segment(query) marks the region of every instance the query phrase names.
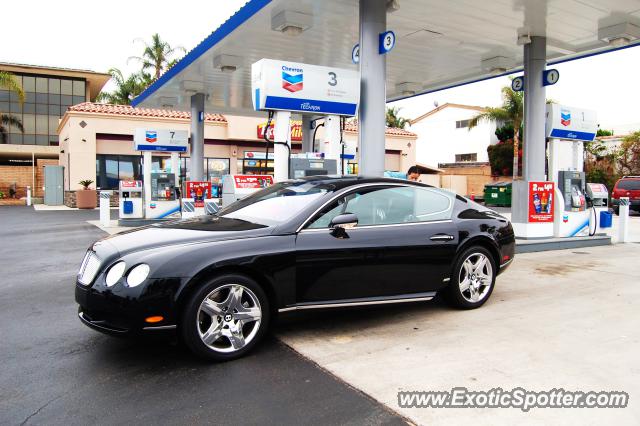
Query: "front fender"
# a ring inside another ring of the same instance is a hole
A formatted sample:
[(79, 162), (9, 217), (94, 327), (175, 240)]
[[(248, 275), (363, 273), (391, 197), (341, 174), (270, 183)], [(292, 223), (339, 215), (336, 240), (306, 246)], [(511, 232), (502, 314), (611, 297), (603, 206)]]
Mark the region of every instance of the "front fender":
[(273, 287), (278, 297), (277, 303), (295, 299), (295, 238), (292, 234), (283, 236), (268, 236), (210, 242), (202, 242), (169, 246), (132, 253), (122, 258), (129, 264), (146, 263), (151, 266), (150, 279), (160, 279), (170, 277), (180, 278), (181, 283), (174, 296), (176, 301), (180, 298), (186, 288), (221, 271), (233, 269), (239, 272), (244, 270), (259, 274), (261, 280), (265, 280)]

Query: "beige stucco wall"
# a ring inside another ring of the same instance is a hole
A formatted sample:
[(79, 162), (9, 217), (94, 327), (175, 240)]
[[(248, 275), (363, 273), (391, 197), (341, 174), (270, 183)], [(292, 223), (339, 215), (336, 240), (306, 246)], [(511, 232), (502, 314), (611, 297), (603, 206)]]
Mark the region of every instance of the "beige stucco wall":
[[(65, 190), (75, 190), (80, 188), (79, 181), (85, 179), (96, 180), (96, 154), (139, 155), (134, 149), (132, 141), (97, 140), (97, 134), (133, 135), (136, 128), (152, 126), (156, 128), (182, 130), (190, 131), (190, 124), (188, 120), (136, 117), (127, 117), (99, 114), (78, 113), (74, 112), (66, 115), (59, 130), (60, 140), (60, 149), (65, 151), (60, 156), (60, 164), (65, 166)], [(205, 139), (214, 139), (223, 140), (227, 139), (227, 123), (207, 122), (205, 126)], [(205, 157), (230, 157), (234, 147), (205, 145)], [(87, 124), (84, 128), (79, 124), (83, 121)]]
[[(79, 181), (85, 179), (96, 180), (96, 154), (139, 155), (133, 148), (133, 142), (124, 140), (117, 141), (97, 139), (97, 134), (133, 135), (136, 128), (154, 126), (152, 127), (189, 131), (190, 125), (189, 120), (122, 116), (73, 112), (68, 112), (63, 119), (59, 128), (60, 150), (59, 164), (65, 166), (65, 190), (75, 190), (80, 188)], [(205, 144), (204, 157), (213, 157), (230, 158), (230, 173), (237, 173), (236, 158), (246, 150), (257, 150), (243, 146), (238, 146), (236, 141), (260, 141), (257, 137), (257, 125), (266, 121), (262, 118), (235, 116), (225, 116), (227, 123), (205, 122), (205, 139), (224, 141), (229, 141), (224, 145)], [(386, 150), (400, 151), (400, 170), (405, 171), (416, 162), (416, 137), (388, 136), (386, 140)], [(357, 139), (357, 132), (345, 132), (344, 141), (356, 143)], [(79, 124), (83, 121), (87, 124), (84, 128)], [(322, 128), (317, 137), (322, 138)]]

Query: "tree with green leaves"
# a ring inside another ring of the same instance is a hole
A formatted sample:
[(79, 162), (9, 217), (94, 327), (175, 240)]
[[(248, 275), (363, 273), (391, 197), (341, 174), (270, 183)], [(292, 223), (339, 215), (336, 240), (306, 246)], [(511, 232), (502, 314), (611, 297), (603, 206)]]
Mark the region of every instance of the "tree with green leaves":
[(512, 90), (510, 86), (502, 87), (502, 96), (503, 104), (499, 107), (486, 107), (485, 110), (474, 117), (469, 121), (468, 128), (470, 130), (477, 126), (481, 122), (494, 122), (498, 124), (511, 124), (514, 130), (513, 141), (513, 177), (518, 178), (518, 157), (520, 146), (520, 131), (524, 118), (524, 99), (523, 92), (517, 92)]
[(397, 107), (387, 107), (386, 112), (386, 126), (392, 128), (397, 128), (404, 129), (409, 122), (409, 120), (403, 117), (399, 116), (399, 111), (400, 113), (401, 108)]
[(114, 91), (110, 92), (100, 92), (96, 99), (99, 102), (114, 104), (130, 105), (132, 99), (139, 95), (151, 82), (151, 76), (144, 72), (133, 74), (126, 78), (118, 68), (112, 68), (108, 71), (112, 78), (112, 80), (116, 87)]
[(180, 52), (185, 53), (187, 50), (180, 46), (174, 48), (167, 42), (162, 40), (157, 32), (151, 36), (151, 42), (147, 43), (139, 39), (144, 45), (144, 49), (141, 56), (133, 56), (129, 58), (129, 60), (134, 59), (141, 63), (143, 72), (149, 70), (153, 71), (154, 80), (156, 80), (168, 69), (175, 64), (176, 59), (171, 57)]
[(614, 135), (614, 131), (613, 130), (599, 129), (598, 128), (596, 135), (597, 137), (612, 136)]
[(600, 183), (606, 185), (611, 192), (619, 176), (616, 165), (619, 155), (618, 149), (614, 149), (608, 144), (596, 138), (594, 141), (584, 143), (585, 156), (584, 167), (587, 182)]
[[(4, 144), (8, 143), (8, 135), (10, 126), (12, 126), (21, 132), (24, 133), (23, 123), (16, 117), (12, 115), (3, 113), (0, 110), (0, 142)], [(25, 93), (18, 79), (11, 73), (0, 71), (0, 88), (12, 91), (17, 94), (20, 103), (23, 103), (25, 99)]]
[(640, 175), (640, 131), (636, 131), (631, 133), (623, 138), (622, 143), (618, 152), (618, 164), (620, 172), (624, 175)]

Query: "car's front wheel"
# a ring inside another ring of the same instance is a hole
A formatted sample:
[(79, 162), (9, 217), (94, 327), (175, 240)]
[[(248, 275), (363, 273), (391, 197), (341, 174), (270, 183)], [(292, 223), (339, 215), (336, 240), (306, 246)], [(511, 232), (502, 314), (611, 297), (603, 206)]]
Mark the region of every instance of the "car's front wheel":
[(195, 292), (185, 307), (180, 325), (182, 336), (187, 346), (196, 354), (207, 359), (218, 361), (225, 361), (239, 358), (251, 350), (263, 337), (267, 328), (269, 319), (269, 307), (268, 300), (263, 290), (255, 281), (240, 275), (225, 275), (212, 280)]
[(492, 256), (486, 248), (478, 246), (474, 246), (467, 249), (459, 255), (455, 263), (450, 283), (445, 292), (446, 300), (453, 306), (462, 309), (473, 309), (482, 306), (488, 299), (492, 293), (496, 277), (496, 266)]

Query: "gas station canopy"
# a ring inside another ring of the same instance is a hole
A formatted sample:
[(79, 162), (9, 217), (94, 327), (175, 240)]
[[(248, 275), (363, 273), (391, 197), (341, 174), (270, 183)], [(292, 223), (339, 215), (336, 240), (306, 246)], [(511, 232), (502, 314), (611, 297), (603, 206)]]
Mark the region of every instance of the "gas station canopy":
[[(635, 0), (498, 0), (481, 2), (469, 0), (379, 0), (387, 3), (387, 28), (396, 34), (395, 48), (387, 55), (386, 98), (391, 101), (523, 70), (523, 45), (529, 42), (531, 36), (546, 36), (547, 62), (552, 64), (640, 44), (640, 2)], [(157, 107), (189, 110), (191, 94), (206, 93), (205, 110), (213, 112), (244, 115), (263, 115), (254, 111), (251, 99), (251, 64), (263, 58), (268, 58), (350, 69), (359, 68), (352, 60), (352, 50), (359, 41), (359, 0), (251, 0), (132, 102), (134, 106)]]

